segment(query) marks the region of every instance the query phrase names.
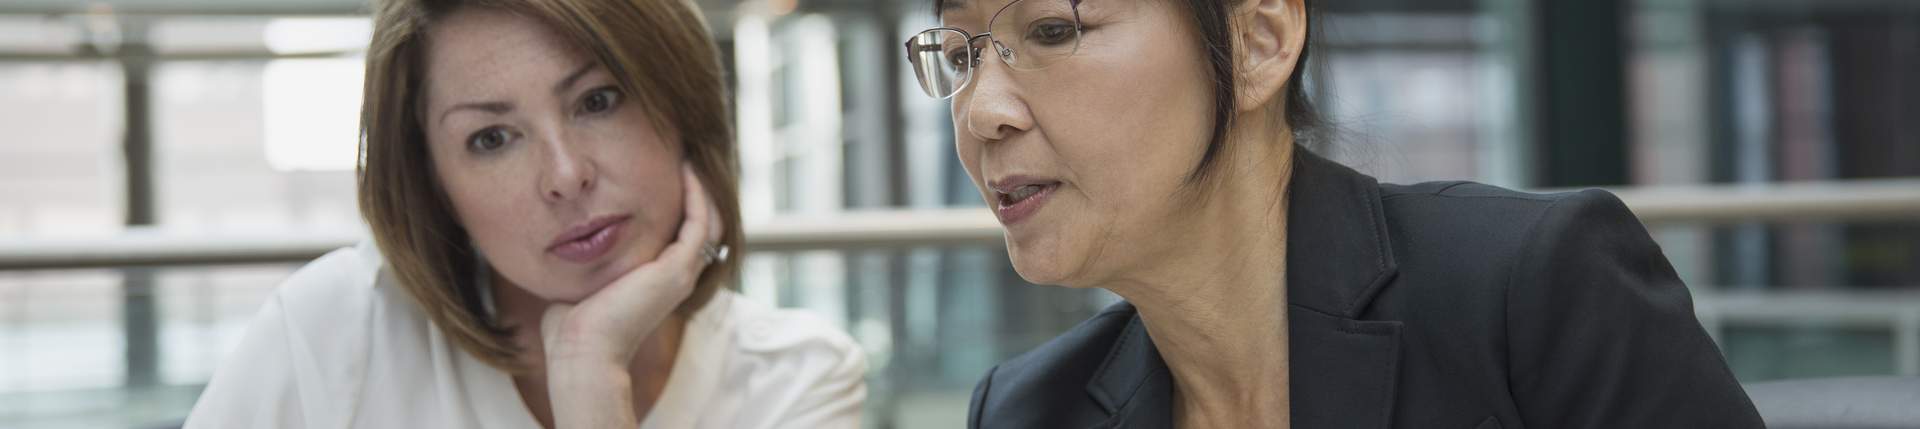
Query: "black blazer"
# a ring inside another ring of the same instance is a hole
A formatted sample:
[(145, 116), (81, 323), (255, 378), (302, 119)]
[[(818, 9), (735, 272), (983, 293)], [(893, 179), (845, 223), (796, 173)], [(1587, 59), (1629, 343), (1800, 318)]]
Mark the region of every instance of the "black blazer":
[[(1302, 150), (1297, 150), (1288, 221), (1287, 285), (1291, 370), (1292, 424), (1296, 428), (1762, 428), (1758, 414), (1694, 315), (1689, 293), (1641, 224), (1615, 196), (1598, 190), (1546, 195), (1524, 193), (1468, 182), (1389, 185)], [(970, 428), (1172, 427), (1172, 377), (1133, 306), (1122, 301), (1040, 347), (997, 365), (977, 384), (970, 407)]]

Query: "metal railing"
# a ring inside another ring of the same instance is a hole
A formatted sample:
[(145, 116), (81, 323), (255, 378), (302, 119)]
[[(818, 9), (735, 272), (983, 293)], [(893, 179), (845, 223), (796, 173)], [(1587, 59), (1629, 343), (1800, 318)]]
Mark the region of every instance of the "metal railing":
[[(1831, 221), (1920, 221), (1920, 178), (1837, 182), (1630, 188), (1612, 190), (1648, 224), (1826, 220)], [(191, 235), (136, 228), (118, 235), (86, 238), (0, 238), (0, 272), (13, 271), (261, 263), (298, 263), (365, 239), (361, 231), (305, 232), (265, 235)], [(1746, 327), (1786, 323), (1808, 323), (1851, 328), (1885, 329), (1891, 333), (1896, 373), (1920, 376), (1920, 292), (1811, 291), (1807, 292), (1743, 292), (1696, 287), (1696, 306), (1701, 322), (1718, 337), (1729, 324)], [(746, 225), (750, 252), (996, 244), (1002, 241), (1001, 228), (986, 208), (954, 208), (932, 210), (856, 211), (813, 216), (789, 216)]]
[(1920, 377), (1920, 291), (1883, 292), (1830, 288), (1822, 290), (1802, 291), (1733, 292), (1693, 290), (1697, 316), (1705, 328), (1722, 344), (1726, 327), (1818, 326), (1828, 328), (1886, 330), (1891, 336), (1893, 370), (1899, 375)]
[[(1920, 179), (1887, 179), (1838, 182), (1626, 188), (1614, 190), (1645, 223), (1799, 220), (1920, 220)], [(292, 262), (303, 261), (361, 240), (366, 234), (356, 231), (302, 232), (268, 235), (216, 234), (182, 234), (135, 228), (117, 236), (74, 238), (0, 238), (0, 271), (180, 265)], [(814, 216), (789, 216), (746, 225), (749, 250), (772, 251), (994, 243), (1001, 241), (1001, 228), (988, 210), (979, 207), (927, 210), (856, 211)]]
[[(365, 231), (288, 232), (283, 234), (189, 234), (139, 227), (118, 235), (92, 237), (0, 238), (0, 271), (262, 263), (284, 263), (310, 260), (332, 250), (350, 246), (369, 237)], [(985, 208), (897, 211), (855, 211), (823, 216), (791, 216), (745, 226), (750, 251), (787, 251), (796, 250), (999, 243), (1002, 238), (999, 224)]]

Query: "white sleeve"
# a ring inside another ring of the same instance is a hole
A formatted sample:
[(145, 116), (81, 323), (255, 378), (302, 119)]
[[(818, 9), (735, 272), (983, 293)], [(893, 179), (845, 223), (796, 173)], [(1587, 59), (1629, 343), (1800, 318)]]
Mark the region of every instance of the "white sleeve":
[(189, 415), (184, 428), (272, 428), (345, 427), (352, 410), (366, 348), (363, 336), (367, 331), (367, 299), (379, 262), (377, 254), (349, 248), (334, 251), (301, 268), (280, 285), (263, 305), (234, 349), (226, 354)]
[(867, 365), (864, 351), (845, 333), (816, 317), (796, 311), (779, 311), (775, 315), (748, 324), (745, 349), (760, 351), (762, 375), (748, 382), (755, 397), (742, 412), (740, 427), (768, 429), (803, 428), (859, 428), (866, 396), (865, 378)]
[(849, 342), (839, 346), (837, 356), (828, 357), (827, 366), (819, 367), (820, 371), (806, 374), (794, 381), (804, 387), (786, 416), (774, 419), (771, 427), (782, 428), (861, 428), (862, 407), (866, 396), (865, 375), (867, 368), (864, 352)]
[(226, 356), (195, 404), (184, 425), (185, 429), (216, 428), (307, 428), (303, 416), (297, 378), (294, 371), (285, 311), (278, 294), (270, 298), (253, 320), (237, 347)]

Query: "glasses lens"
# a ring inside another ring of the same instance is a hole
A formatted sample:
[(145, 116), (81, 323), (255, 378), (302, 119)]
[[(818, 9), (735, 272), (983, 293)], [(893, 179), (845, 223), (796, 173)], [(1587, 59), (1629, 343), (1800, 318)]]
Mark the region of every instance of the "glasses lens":
[(964, 33), (949, 29), (934, 29), (922, 32), (911, 38), (907, 44), (908, 57), (923, 90), (931, 97), (946, 98), (956, 94), (965, 84), (971, 70), (972, 60)]
[(990, 24), (990, 30), (995, 43), (993, 49), (1005, 63), (1016, 69), (1031, 70), (1045, 67), (1074, 54), (1079, 46), (1081, 30), (1077, 12), (1078, 0), (1017, 0), (995, 16)]

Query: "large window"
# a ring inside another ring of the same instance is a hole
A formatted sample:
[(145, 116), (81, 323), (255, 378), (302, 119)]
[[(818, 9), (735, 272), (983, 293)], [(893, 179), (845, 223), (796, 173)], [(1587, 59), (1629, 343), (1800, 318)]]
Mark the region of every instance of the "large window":
[[(1903, 0), (1737, 2), (1704, 0), (1549, 1), (1545, 0), (1317, 0), (1323, 13), (1307, 89), (1335, 127), (1315, 149), (1388, 182), (1471, 180), (1522, 188), (1744, 185), (1766, 190), (1784, 183), (1833, 182), (1839, 194), (1864, 181), (1920, 179), (1920, 47), (1920, 7)], [(198, 2), (101, 1), (109, 7), (52, 13), (76, 5), (0, 2), (0, 145), (0, 244), (75, 237), (358, 235), (353, 173), (362, 55), (370, 25), (358, 0)], [(701, 0), (727, 68), (742, 169), (742, 201), (749, 223), (797, 216), (829, 220), (868, 211), (985, 210), (955, 155), (948, 104), (921, 96), (899, 51), (903, 37), (934, 24), (928, 1), (861, 0), (744, 2)], [(261, 303), (299, 262), (257, 264), (0, 270), (0, 427), (141, 427), (178, 421)], [(1666, 216), (1647, 223), (1694, 293), (1700, 316), (1742, 381), (1841, 375), (1920, 373), (1920, 217), (1785, 219)], [(1107, 292), (1028, 285), (1009, 267), (1004, 249), (991, 243), (785, 249), (748, 254), (741, 290), (755, 300), (817, 311), (851, 333), (872, 358), (867, 423), (873, 427), (945, 427), (963, 421), (969, 391), (989, 366), (1050, 339), (1119, 298)]]

